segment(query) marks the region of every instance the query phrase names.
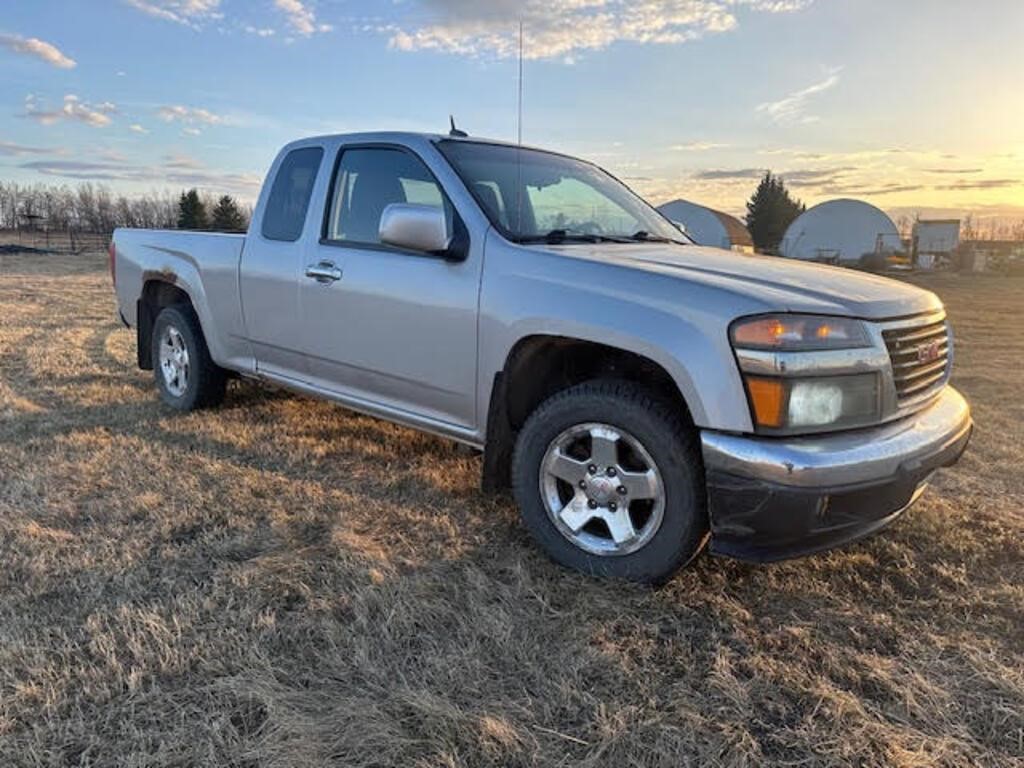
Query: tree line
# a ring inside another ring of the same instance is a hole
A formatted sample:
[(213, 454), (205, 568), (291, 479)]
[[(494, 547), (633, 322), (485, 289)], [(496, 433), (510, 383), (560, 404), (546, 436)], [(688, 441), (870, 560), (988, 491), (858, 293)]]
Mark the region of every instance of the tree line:
[(223, 195), (214, 202), (210, 199), (203, 196), (194, 188), (181, 194), (178, 204), (177, 229), (226, 231), (230, 232), (247, 230), (249, 216), (230, 195)]
[(227, 231), (240, 231), (247, 227), (251, 210), (228, 195), (217, 196), (194, 189), (181, 192), (159, 191), (133, 196), (115, 193), (105, 185), (87, 182), (73, 187), (69, 185), (23, 184), (0, 181), (0, 230), (43, 230), (53, 232), (73, 231), (106, 234), (119, 227), (168, 229), (181, 228)]

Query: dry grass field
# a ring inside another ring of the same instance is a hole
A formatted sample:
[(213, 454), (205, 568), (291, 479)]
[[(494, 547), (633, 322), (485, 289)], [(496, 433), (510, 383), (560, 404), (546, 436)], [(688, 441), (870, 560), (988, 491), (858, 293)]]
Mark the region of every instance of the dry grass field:
[(442, 441), (307, 399), (237, 381), (221, 410), (180, 417), (158, 405), (149, 374), (135, 370), (133, 336), (117, 324), (103, 254), (75, 257), (0, 255), (0, 765), (93, 766), (712, 766), (799, 765), (1024, 766), (1024, 279), (934, 277), (925, 283), (947, 301), (959, 338), (956, 381), (977, 408), (975, 442), (959, 466), (940, 475), (918, 505), (889, 531), (840, 552), (763, 568), (706, 557), (660, 590), (601, 582), (559, 569), (533, 548), (510, 501), (478, 494), (479, 460)]

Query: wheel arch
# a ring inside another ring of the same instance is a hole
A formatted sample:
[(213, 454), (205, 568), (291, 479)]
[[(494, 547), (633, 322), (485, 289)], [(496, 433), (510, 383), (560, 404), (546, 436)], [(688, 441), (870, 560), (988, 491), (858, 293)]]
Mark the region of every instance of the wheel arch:
[(195, 313), (195, 307), (188, 292), (174, 281), (163, 276), (146, 278), (137, 305), (137, 321), (136, 325), (137, 343), (137, 362), (139, 369), (152, 370), (152, 338), (153, 328), (157, 317), (164, 308), (177, 305), (185, 305)]
[(603, 378), (628, 380), (639, 384), (676, 409), (688, 424), (694, 423), (692, 410), (678, 383), (665, 366), (648, 356), (617, 346), (585, 339), (549, 334), (532, 334), (518, 340), (508, 352), (503, 368), (494, 376), (488, 410), (482, 485), (485, 490), (494, 491), (510, 488), (510, 469), (512, 451), (518, 431), (536, 407), (556, 393), (588, 380)]

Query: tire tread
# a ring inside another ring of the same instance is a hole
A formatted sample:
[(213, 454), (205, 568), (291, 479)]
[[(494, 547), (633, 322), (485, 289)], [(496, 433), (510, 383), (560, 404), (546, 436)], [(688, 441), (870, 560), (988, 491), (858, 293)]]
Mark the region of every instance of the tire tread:
[[(176, 304), (165, 308), (158, 314), (153, 326), (153, 341), (154, 375), (163, 402), (178, 410), (189, 411), (215, 407), (223, 402), (226, 392), (227, 372), (216, 364), (211, 356), (198, 317), (192, 307), (186, 304)], [(193, 343), (195, 359), (191, 366), (192, 381), (188, 392), (180, 398), (174, 398), (165, 389), (159, 364), (159, 335), (165, 322), (171, 320), (186, 330)]]
[[(664, 438), (677, 454), (672, 458), (679, 463), (694, 468), (693, 492), (701, 522), (665, 561), (656, 563), (631, 562), (626, 578), (654, 584), (662, 583), (699, 554), (707, 538), (706, 493), (703, 481), (703, 464), (696, 431), (685, 414), (657, 394), (634, 382), (618, 379), (594, 379), (567, 388), (556, 393), (539, 405), (526, 421), (516, 442), (512, 462), (512, 484), (527, 526), (545, 550), (563, 564), (582, 570), (588, 570), (584, 563), (600, 575), (615, 575), (617, 558), (599, 558), (572, 547), (579, 557), (563, 557), (564, 549), (558, 541), (547, 541), (549, 533), (530, 524), (524, 505), (531, 502), (530, 494), (537, 496), (534, 502), (543, 505), (536, 490), (535, 468), (524, 454), (534, 449), (530, 444), (534, 434), (552, 419), (569, 409), (603, 409), (614, 403), (625, 411), (641, 412), (665, 429)], [(621, 558), (636, 558), (650, 548), (650, 544), (637, 552)], [(566, 542), (552, 525), (551, 534)]]

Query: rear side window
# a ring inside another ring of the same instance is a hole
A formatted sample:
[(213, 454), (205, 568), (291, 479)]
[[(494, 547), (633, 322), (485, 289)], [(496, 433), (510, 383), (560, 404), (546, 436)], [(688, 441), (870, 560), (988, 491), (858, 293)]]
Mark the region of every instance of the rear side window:
[(262, 235), (271, 240), (293, 242), (300, 239), (313, 188), (323, 155), (323, 149), (319, 147), (307, 147), (290, 151), (282, 162), (273, 183), (263, 216)]

